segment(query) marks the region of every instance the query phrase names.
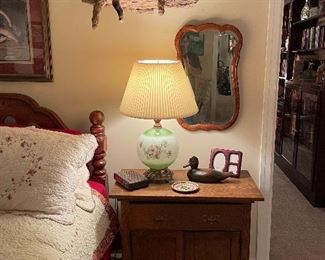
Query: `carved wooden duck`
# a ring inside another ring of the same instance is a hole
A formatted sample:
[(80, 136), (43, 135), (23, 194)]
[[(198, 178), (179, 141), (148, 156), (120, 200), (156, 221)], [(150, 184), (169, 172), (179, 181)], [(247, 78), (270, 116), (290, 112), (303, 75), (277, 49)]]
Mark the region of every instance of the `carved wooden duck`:
[(199, 164), (199, 161), (197, 157), (193, 156), (189, 160), (188, 164), (182, 167), (185, 168), (189, 166), (192, 168), (187, 172), (188, 179), (191, 181), (207, 183), (210, 183), (219, 182), (229, 177), (236, 177), (236, 175), (231, 172), (221, 172), (217, 170), (213, 169), (209, 169), (205, 170), (198, 168)]

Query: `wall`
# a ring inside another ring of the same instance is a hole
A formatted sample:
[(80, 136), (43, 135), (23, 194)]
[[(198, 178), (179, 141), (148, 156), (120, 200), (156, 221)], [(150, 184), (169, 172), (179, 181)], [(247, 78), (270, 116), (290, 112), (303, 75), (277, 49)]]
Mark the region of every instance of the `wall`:
[[(78, 0), (50, 0), (50, 16), (53, 52), (54, 83), (20, 83), (0, 82), (0, 92), (15, 92), (27, 94), (33, 97), (40, 103), (56, 111), (71, 128), (88, 129), (87, 118), (90, 111), (94, 109), (101, 109), (106, 115), (106, 126), (109, 137), (108, 170), (111, 181), (113, 172), (121, 168), (142, 167), (136, 156), (136, 139), (142, 131), (152, 126), (151, 121), (126, 118), (119, 113), (119, 106), (133, 62), (138, 59), (147, 58), (175, 58), (174, 38), (178, 30), (187, 23), (198, 21), (210, 21), (220, 23), (230, 23), (239, 28), (243, 35), (244, 41), (239, 68), (239, 84), (241, 100), (241, 106), (238, 120), (229, 130), (218, 132), (190, 132), (180, 127), (175, 120), (167, 120), (162, 122), (164, 126), (171, 129), (178, 137), (181, 146), (179, 157), (172, 167), (179, 168), (193, 155), (200, 157), (200, 166), (207, 166), (210, 148), (215, 146), (241, 150), (244, 154), (243, 168), (248, 169), (255, 180), (259, 177), (263, 88), (266, 45), (266, 32), (269, 0), (200, 0), (193, 8), (175, 9), (167, 9), (164, 16), (152, 15), (141, 15), (125, 12), (125, 22), (121, 24), (112, 8), (106, 8), (102, 11), (99, 27), (95, 30), (91, 30), (92, 7)], [(256, 211), (254, 207), (252, 222), (252, 238), (251, 249), (254, 257), (256, 238)]]

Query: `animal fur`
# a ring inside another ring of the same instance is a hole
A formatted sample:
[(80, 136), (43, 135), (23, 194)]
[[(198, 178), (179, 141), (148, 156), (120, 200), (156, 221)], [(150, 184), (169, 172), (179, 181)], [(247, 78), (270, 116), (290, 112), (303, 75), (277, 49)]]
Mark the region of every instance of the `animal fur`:
[[(101, 11), (105, 6), (109, 5), (109, 2), (112, 1), (112, 4), (114, 8), (118, 15), (120, 21), (124, 20), (123, 19), (123, 8), (121, 7), (120, 0), (82, 0), (82, 1), (93, 5), (92, 28), (93, 26), (94, 30), (98, 25), (99, 21), (99, 16)], [(165, 11), (165, 8), (166, 0), (158, 0), (158, 14), (163, 15)]]
[(112, 1), (112, 4), (118, 15), (120, 21), (124, 20), (123, 19), (123, 10), (120, 4), (120, 0), (82, 0), (82, 1), (93, 5), (92, 25), (93, 30), (94, 29), (98, 26), (99, 20), (99, 16), (102, 9), (107, 5), (109, 5), (109, 2)]
[(181, 7), (190, 6), (198, 2), (200, 0), (82, 0), (82, 2), (88, 3), (93, 5), (92, 27), (95, 28), (98, 26), (100, 13), (103, 7), (107, 6), (112, 5), (117, 13), (120, 21), (124, 20), (123, 19), (123, 8), (127, 8), (129, 10), (134, 11), (138, 13), (142, 13), (153, 12), (158, 9), (158, 14), (163, 15), (165, 11), (165, 7)]

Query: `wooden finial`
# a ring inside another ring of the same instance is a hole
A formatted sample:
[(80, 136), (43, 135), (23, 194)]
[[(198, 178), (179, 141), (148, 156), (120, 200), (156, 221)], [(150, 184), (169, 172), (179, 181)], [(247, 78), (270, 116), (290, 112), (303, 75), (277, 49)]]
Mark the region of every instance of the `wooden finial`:
[(99, 111), (92, 111), (89, 117), (91, 124), (90, 131), (96, 138), (98, 143), (98, 147), (95, 152), (94, 157), (91, 163), (92, 168), (92, 174), (91, 179), (99, 182), (105, 184), (106, 180), (106, 172), (105, 165), (106, 167), (106, 162), (105, 158), (107, 149), (107, 137), (105, 133), (105, 127), (103, 124), (105, 118), (103, 112)]
[(94, 125), (102, 125), (102, 124), (105, 119), (105, 117), (103, 113), (104, 112), (98, 111), (97, 110), (92, 112), (91, 113), (89, 117), (89, 119), (93, 126)]

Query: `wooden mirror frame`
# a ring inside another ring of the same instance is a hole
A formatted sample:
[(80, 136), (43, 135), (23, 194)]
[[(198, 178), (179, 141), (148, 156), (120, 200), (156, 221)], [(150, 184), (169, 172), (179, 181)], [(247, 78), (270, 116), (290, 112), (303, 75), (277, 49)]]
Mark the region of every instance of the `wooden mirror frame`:
[(240, 100), (238, 84), (238, 80), (237, 69), (240, 57), (240, 53), (243, 43), (243, 38), (241, 32), (234, 26), (229, 24), (221, 25), (213, 23), (204, 23), (197, 25), (186, 25), (179, 30), (176, 36), (175, 41), (175, 45), (177, 53), (177, 59), (181, 61), (184, 68), (184, 64), (182, 58), (180, 46), (180, 42), (185, 33), (192, 32), (201, 32), (207, 30), (211, 30), (221, 32), (229, 31), (233, 33), (237, 36), (237, 43), (233, 50), (233, 57), (231, 65), (231, 89), (234, 96), (234, 112), (230, 120), (224, 124), (210, 124), (212, 123), (204, 124), (203, 123), (197, 124), (187, 124), (183, 118), (176, 119), (183, 128), (192, 131), (203, 130), (207, 131), (214, 130), (223, 130), (228, 128), (232, 126), (236, 120), (238, 116), (240, 107)]

